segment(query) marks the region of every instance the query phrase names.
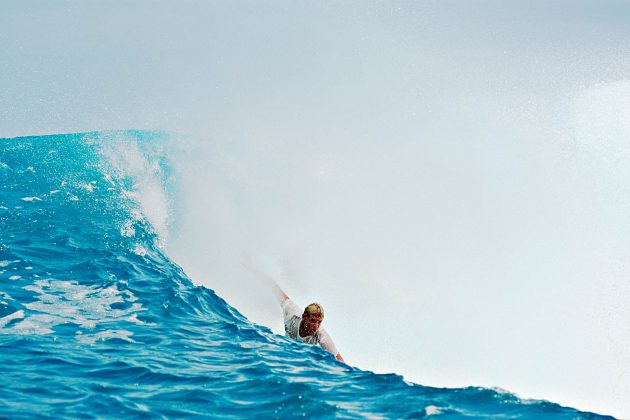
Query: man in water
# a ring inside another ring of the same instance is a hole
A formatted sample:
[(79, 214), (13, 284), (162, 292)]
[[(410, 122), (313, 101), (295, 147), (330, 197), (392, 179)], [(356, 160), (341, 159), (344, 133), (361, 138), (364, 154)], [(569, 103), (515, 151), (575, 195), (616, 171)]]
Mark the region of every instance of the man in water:
[(326, 350), (334, 355), (336, 359), (345, 363), (345, 361), (337, 349), (331, 337), (324, 329), (320, 327), (324, 317), (324, 312), (322, 306), (318, 303), (309, 304), (303, 311), (275, 284), (277, 296), (283, 310), (285, 331), (287, 336), (301, 342), (313, 345), (319, 345)]

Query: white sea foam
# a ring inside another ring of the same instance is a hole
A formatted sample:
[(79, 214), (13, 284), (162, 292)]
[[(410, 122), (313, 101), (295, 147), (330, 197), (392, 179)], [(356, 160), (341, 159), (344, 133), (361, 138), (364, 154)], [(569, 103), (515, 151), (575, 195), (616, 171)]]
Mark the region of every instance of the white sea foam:
[(142, 256), (146, 256), (147, 252), (146, 248), (139, 244), (136, 244), (133, 250), (133, 252), (137, 255)]
[[(0, 320), (5, 325), (13, 319), (23, 319), (10, 327), (0, 331), (4, 333), (25, 334), (52, 334), (56, 325), (67, 323), (72, 323), (84, 330), (91, 330), (102, 324), (121, 321), (137, 324), (144, 324), (137, 317), (138, 313), (146, 310), (140, 303), (134, 302), (138, 299), (128, 290), (119, 290), (113, 286), (106, 288), (81, 285), (74, 281), (43, 279), (38, 280), (22, 288), (36, 294), (35, 301), (24, 304), (25, 308), (32, 312), (26, 313), (22, 312), (10, 319), (6, 317)], [(94, 340), (110, 338), (109, 331), (102, 331), (92, 336)], [(112, 304), (128, 302), (130, 306), (124, 309), (113, 309)], [(129, 341), (129, 334), (114, 332), (111, 337), (118, 336)]]
[[(118, 175), (131, 177), (134, 181), (133, 190), (123, 190), (124, 195), (139, 204), (142, 210), (137, 216), (138, 220), (146, 218), (156, 231), (159, 237), (158, 246), (163, 246), (166, 242), (168, 230), (169, 205), (162, 179), (163, 175), (160, 165), (149, 156), (140, 146), (138, 142), (127, 137), (122, 136), (113, 140), (103, 147), (102, 152)], [(108, 170), (103, 177), (112, 185), (116, 186)]]
[(0, 267), (6, 267), (13, 263), (19, 262), (21, 260), (1, 260), (0, 263)]
[(141, 320), (136, 316), (138, 316), (137, 312), (126, 318), (126, 321), (140, 325), (152, 325), (150, 326), (156, 325), (153, 323), (148, 323)]
[(109, 182), (112, 186), (114, 186), (116, 185), (109, 174), (104, 174), (104, 179)]
[(21, 316), (23, 320), (8, 328), (1, 331), (3, 333), (8, 333), (26, 335), (45, 335), (53, 333), (52, 327), (59, 324), (63, 323), (63, 320), (58, 317), (44, 314), (34, 314), (27, 317)]
[(87, 184), (81, 184), (80, 187), (88, 191), (89, 192), (93, 192), (95, 187), (93, 184), (89, 183)]
[(9, 322), (15, 319), (20, 319), (24, 318), (24, 312), (23, 310), (19, 310), (17, 311), (12, 313), (4, 317), (0, 318), (0, 327), (4, 328)]
[(112, 339), (120, 339), (132, 343), (138, 343), (130, 337), (134, 334), (132, 332), (125, 330), (107, 330), (109, 331), (104, 331), (93, 334), (77, 334), (76, 339), (81, 342), (87, 344), (93, 344), (99, 341), (104, 341)]
[(425, 407), (425, 412), (427, 416), (430, 416), (442, 414), (442, 412), (440, 408), (436, 406), (432, 405), (428, 405), (430, 406)]
[(23, 201), (29, 202), (36, 201), (42, 201), (42, 199), (38, 197), (34, 196), (32, 197), (24, 197), (20, 199)]
[(121, 236), (126, 237), (131, 237), (135, 235), (135, 233), (136, 233), (131, 220), (126, 220), (120, 230)]

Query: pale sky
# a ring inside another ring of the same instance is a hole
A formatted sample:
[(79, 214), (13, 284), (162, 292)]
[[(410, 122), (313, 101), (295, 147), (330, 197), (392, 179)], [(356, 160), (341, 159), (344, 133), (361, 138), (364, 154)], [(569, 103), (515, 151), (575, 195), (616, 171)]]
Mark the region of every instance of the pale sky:
[[(316, 299), (327, 309), (326, 326), (346, 360), (355, 366), (379, 372), (395, 372), (414, 382), (431, 386), (499, 386), (526, 398), (542, 398), (581, 409), (630, 418), (630, 274), (629, 163), (630, 141), (630, 3), (593, 1), (345, 2), (325, 4), (295, 1), (245, 2), (3, 1), (0, 5), (0, 137), (133, 128), (174, 132), (168, 153), (177, 174), (170, 208), (167, 250), (196, 283), (208, 285), (253, 321), (282, 332), (279, 310), (256, 278), (239, 264), (246, 253), (302, 306)], [(145, 191), (148, 212), (165, 196)]]

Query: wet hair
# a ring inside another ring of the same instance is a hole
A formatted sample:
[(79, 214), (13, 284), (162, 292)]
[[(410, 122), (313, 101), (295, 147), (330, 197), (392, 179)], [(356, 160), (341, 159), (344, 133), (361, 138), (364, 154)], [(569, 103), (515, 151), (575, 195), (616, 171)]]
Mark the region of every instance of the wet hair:
[(318, 316), (322, 318), (324, 317), (324, 311), (322, 306), (318, 303), (310, 303), (304, 310), (303, 315), (310, 316), (314, 315)]

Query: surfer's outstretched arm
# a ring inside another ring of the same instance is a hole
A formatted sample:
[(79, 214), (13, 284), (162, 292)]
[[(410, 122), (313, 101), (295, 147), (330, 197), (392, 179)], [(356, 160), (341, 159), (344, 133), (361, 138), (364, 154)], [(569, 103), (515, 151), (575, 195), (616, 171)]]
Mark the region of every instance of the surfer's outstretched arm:
[(275, 281), (272, 281), (272, 286), (273, 284), (274, 291), (279, 302), (280, 303), (282, 304), (285, 300), (289, 299), (288, 295), (281, 289)]
[(274, 291), (274, 293), (281, 304), (286, 300), (289, 299), (288, 295), (281, 289), (275, 280), (266, 274), (254, 267), (253, 263), (247, 255), (243, 255), (243, 259), (242, 264), (245, 268), (255, 274), (270, 285)]
[(339, 361), (346, 363), (344, 359), (338, 350), (331, 337), (324, 329), (320, 329), (319, 338), (320, 336), (320, 344), (322, 348), (323, 348), (335, 356), (335, 358)]

